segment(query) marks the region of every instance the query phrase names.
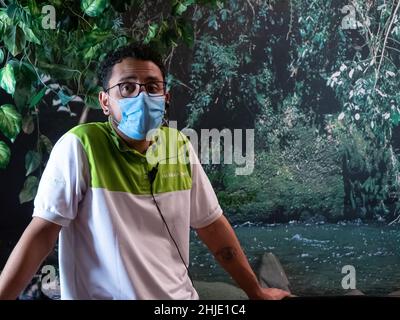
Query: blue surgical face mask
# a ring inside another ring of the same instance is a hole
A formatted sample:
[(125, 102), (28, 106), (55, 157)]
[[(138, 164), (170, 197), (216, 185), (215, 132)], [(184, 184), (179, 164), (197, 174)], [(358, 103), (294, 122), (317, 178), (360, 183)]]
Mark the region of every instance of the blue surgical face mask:
[(162, 122), (165, 109), (165, 96), (159, 96), (155, 97), (149, 96), (146, 93), (142, 92), (136, 97), (119, 99), (118, 104), (120, 108), (122, 118), (120, 122), (114, 121), (118, 123), (117, 128), (125, 135), (130, 138), (137, 140), (141, 140), (145, 139), (147, 134), (150, 130), (159, 128)]

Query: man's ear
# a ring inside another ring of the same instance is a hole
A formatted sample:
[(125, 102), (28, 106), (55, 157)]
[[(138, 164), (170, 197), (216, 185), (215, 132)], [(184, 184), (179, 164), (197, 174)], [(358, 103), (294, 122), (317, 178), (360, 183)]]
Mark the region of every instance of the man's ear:
[(99, 97), (99, 102), (103, 111), (103, 112), (107, 117), (110, 113), (109, 98), (109, 96), (104, 91), (100, 91), (99, 94), (98, 99)]

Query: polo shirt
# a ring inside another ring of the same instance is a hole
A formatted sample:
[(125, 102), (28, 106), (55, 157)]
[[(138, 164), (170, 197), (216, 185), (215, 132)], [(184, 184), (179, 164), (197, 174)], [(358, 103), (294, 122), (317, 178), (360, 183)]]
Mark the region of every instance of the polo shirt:
[(144, 155), (127, 146), (114, 130), (110, 122), (80, 124), (62, 136), (54, 146), (39, 184), (38, 191), (35, 199), (33, 216), (42, 218), (62, 226), (59, 238), (59, 264), (61, 299), (199, 299), (198, 295), (189, 278), (185, 267), (151, 196), (148, 173), (156, 164), (158, 169), (153, 185), (154, 196), (187, 266), (189, 265), (189, 242), (190, 228), (202, 228), (212, 223), (223, 214), (214, 191), (187, 137), (174, 128), (162, 127), (159, 134)]

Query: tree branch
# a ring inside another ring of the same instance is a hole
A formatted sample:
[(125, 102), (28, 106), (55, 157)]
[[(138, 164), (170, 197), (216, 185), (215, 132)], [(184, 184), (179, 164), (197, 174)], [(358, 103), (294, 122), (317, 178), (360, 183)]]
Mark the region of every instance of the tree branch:
[(387, 42), (392, 26), (397, 15), (397, 11), (399, 10), (400, 6), (400, 1), (398, 1), (398, 2), (392, 17), (388, 28), (386, 33), (383, 45), (382, 50), (381, 58), (377, 69), (376, 72), (376, 77), (374, 87), (375, 90), (379, 77), (379, 74), (382, 64), (384, 57), (385, 50)]

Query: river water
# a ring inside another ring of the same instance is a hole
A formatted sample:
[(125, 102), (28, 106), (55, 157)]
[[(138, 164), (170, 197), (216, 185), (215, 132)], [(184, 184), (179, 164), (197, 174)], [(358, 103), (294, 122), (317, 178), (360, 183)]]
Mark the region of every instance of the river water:
[[(292, 293), (300, 296), (339, 295), (346, 293), (342, 286), (342, 279), (347, 275), (342, 272), (342, 268), (347, 265), (354, 266), (356, 288), (369, 295), (385, 295), (396, 290), (400, 289), (400, 226), (374, 225), (367, 225), (359, 222), (331, 224), (316, 224), (296, 223), (292, 222), (288, 224), (258, 225), (250, 223), (234, 226), (237, 235), (253, 267), (257, 271), (257, 263), (264, 252), (272, 252), (278, 257), (288, 277)], [(208, 250), (192, 232), (191, 237), (191, 272), (195, 280), (232, 282), (232, 280), (216, 262)]]

